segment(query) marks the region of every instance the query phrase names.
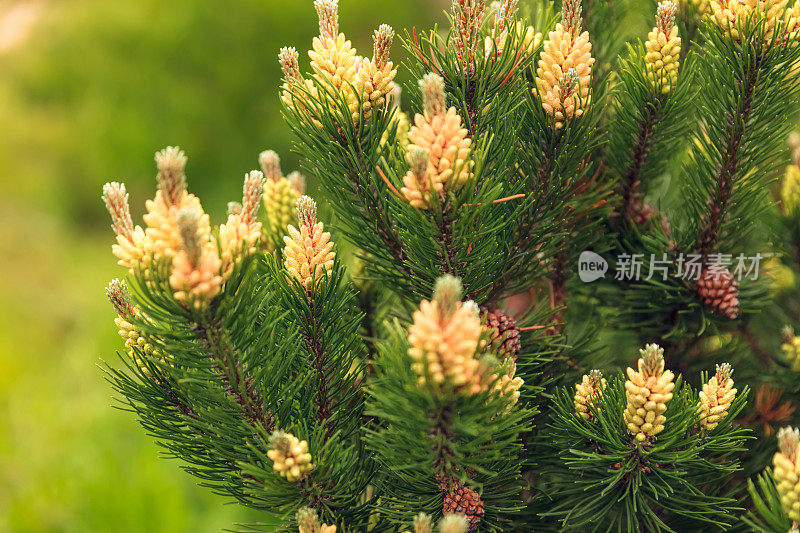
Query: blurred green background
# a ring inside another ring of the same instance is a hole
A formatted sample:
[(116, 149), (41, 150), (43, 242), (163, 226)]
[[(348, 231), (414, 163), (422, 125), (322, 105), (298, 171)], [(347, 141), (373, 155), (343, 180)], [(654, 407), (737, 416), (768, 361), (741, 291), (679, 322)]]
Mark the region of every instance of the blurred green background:
[[(306, 49), (317, 30), (312, 0), (285, 1), (267, 0), (0, 0), (0, 343), (0, 532), (218, 531), (237, 522), (258, 520), (258, 516), (202, 489), (172, 461), (158, 458), (159, 450), (128, 413), (112, 409), (111, 391), (97, 365), (101, 359), (112, 360), (120, 345), (103, 288), (110, 278), (124, 274), (110, 253), (112, 232), (99, 195), (105, 181), (125, 180), (131, 193), (133, 216), (137, 221), (155, 188), (153, 152), (174, 143), (187, 150), (190, 189), (200, 195), (213, 221), (221, 221), (227, 201), (240, 198), (243, 173), (257, 166), (257, 153), (269, 147), (283, 155), (285, 171), (296, 168), (298, 159), (290, 154), (290, 138), (280, 119), (277, 95), (280, 73), (275, 56), (282, 45)], [(371, 31), (384, 21), (397, 28), (428, 27), (442, 15), (446, 0), (411, 0), (377, 3), (367, 0), (341, 0), (340, 26), (364, 55), (371, 55)]]

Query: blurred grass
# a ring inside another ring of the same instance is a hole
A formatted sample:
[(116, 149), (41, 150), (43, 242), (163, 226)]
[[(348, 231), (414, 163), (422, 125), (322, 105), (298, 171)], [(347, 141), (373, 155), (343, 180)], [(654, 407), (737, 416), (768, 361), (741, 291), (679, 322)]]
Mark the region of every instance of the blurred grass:
[[(255, 167), (258, 152), (268, 147), (280, 151), (289, 170), (297, 166), (276, 100), (280, 73), (275, 57), (280, 46), (291, 45), (305, 51), (317, 29), (311, 0), (292, 2), (269, 0), (190, 1), (120, 0), (0, 0), (0, 45), (5, 30), (18, 33), (16, 42), (0, 50), (0, 255), (0, 531), (28, 532), (145, 531), (214, 531), (259, 517), (196, 485), (193, 479), (178, 470), (178, 462), (158, 459), (158, 449), (129, 414), (111, 408), (111, 391), (97, 366), (101, 358), (112, 362), (120, 343), (112, 322), (113, 313), (102, 292), (108, 279), (122, 274), (110, 253), (112, 235), (99, 196), (103, 182), (113, 179), (128, 183), (135, 219), (155, 187), (152, 153), (169, 144), (179, 144), (189, 153), (189, 183), (217, 222), (222, 217), (227, 200), (239, 197), (243, 173)], [(364, 56), (371, 54), (370, 31), (385, 21), (399, 30), (414, 25), (427, 28), (440, 14), (446, 1), (412, 0), (377, 5), (365, 0), (342, 0), (340, 23)], [(30, 28), (18, 18), (3, 26), (4, 17), (21, 8), (34, 14)]]

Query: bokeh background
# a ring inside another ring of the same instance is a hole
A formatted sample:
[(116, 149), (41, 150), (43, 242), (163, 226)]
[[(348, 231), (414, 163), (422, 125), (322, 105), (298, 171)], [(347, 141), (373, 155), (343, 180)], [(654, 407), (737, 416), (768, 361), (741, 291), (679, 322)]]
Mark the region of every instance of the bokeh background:
[[(125, 180), (130, 192), (135, 220), (155, 188), (154, 151), (175, 143), (187, 151), (189, 184), (215, 222), (221, 222), (227, 201), (240, 198), (243, 173), (257, 167), (257, 153), (269, 147), (283, 155), (285, 171), (297, 168), (297, 157), (291, 154), (291, 138), (281, 120), (277, 92), (280, 72), (275, 55), (286, 44), (305, 51), (317, 30), (312, 0), (0, 0), (0, 532), (189, 532), (216, 531), (260, 517), (208, 492), (178, 468), (178, 461), (159, 459), (159, 449), (128, 413), (113, 408), (112, 393), (99, 366), (102, 360), (113, 360), (120, 344), (103, 288), (109, 279), (123, 274), (110, 254), (112, 232), (99, 195), (104, 181)], [(371, 31), (384, 21), (396, 28), (429, 27), (443, 16), (446, 0), (407, 0), (399, 1), (341, 0), (340, 25), (364, 55), (371, 55)]]

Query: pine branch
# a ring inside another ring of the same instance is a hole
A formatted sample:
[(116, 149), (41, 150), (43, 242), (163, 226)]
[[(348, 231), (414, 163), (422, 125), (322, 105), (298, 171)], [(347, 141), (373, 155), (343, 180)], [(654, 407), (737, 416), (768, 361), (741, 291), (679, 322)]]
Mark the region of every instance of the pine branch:
[(722, 158), (719, 164), (715, 181), (718, 187), (711, 191), (711, 195), (708, 200), (709, 214), (701, 227), (699, 242), (700, 252), (704, 257), (714, 250), (719, 237), (720, 226), (727, 214), (731, 195), (735, 180), (739, 175), (740, 153), (742, 142), (748, 130), (751, 108), (753, 104), (754, 90), (761, 76), (761, 68), (763, 61), (763, 53), (759, 47), (756, 57), (745, 65), (745, 70), (735, 90), (740, 96), (736, 109), (729, 109), (726, 121), (727, 127), (723, 137), (725, 144), (721, 152)]
[(642, 118), (639, 122), (639, 128), (633, 148), (632, 155), (622, 182), (622, 189), (623, 211), (631, 218), (635, 218), (638, 214), (636, 206), (640, 199), (638, 190), (641, 183), (642, 168), (648, 160), (650, 150), (654, 143), (653, 135), (657, 124), (661, 118), (659, 111), (664, 103), (664, 97), (659, 95), (657, 105), (646, 107)]
[(325, 355), (322, 349), (322, 341), (318, 336), (320, 325), (320, 318), (316, 312), (313, 298), (309, 297), (308, 302), (309, 310), (307, 327), (303, 331), (303, 336), (307, 343), (312, 356), (312, 365), (317, 378), (316, 403), (318, 411), (318, 421), (326, 426), (326, 439), (329, 437), (333, 429), (330, 419), (331, 413), (331, 401), (328, 395), (327, 385), (329, 377), (325, 367)]
[(263, 404), (263, 400), (254, 385), (254, 380), (242, 365), (234, 347), (220, 326), (218, 321), (211, 320), (207, 316), (194, 325), (198, 339), (202, 342), (210, 357), (215, 363), (215, 367), (226, 385), (227, 392), (234, 396), (249, 424), (262, 426), (268, 431), (275, 429), (275, 418)]

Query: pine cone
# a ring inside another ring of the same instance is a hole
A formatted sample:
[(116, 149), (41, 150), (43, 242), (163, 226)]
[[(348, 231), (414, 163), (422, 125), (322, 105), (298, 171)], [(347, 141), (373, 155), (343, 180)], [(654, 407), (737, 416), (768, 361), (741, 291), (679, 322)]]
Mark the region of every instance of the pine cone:
[(674, 387), (674, 376), (672, 372), (664, 369), (663, 349), (655, 344), (648, 344), (644, 349), (640, 350), (640, 357), (638, 361), (638, 371), (631, 368), (627, 368), (628, 379), (625, 384), (626, 394), (626, 408), (623, 414), (629, 433), (640, 442), (655, 438), (657, 434), (663, 431), (666, 420), (665, 412), (667, 408), (666, 403), (671, 400), (673, 396), (672, 391)]
[(445, 495), (442, 510), (444, 515), (455, 513), (461, 513), (465, 515), (469, 521), (469, 530), (472, 531), (476, 529), (485, 514), (484, 505), (478, 493), (464, 485), (456, 485), (453, 490)]
[(648, 226), (656, 209), (651, 205), (643, 202), (637, 198), (633, 203), (629, 212), (630, 216), (638, 226)]
[(674, 25), (677, 6), (674, 2), (663, 2), (658, 5), (657, 24), (649, 34), (646, 44), (647, 53), (646, 58), (648, 78), (655, 88), (667, 95), (677, 82), (681, 44), (681, 39), (678, 35), (678, 27)]
[(582, 376), (582, 382), (575, 385), (576, 392), (574, 396), (574, 404), (577, 414), (585, 420), (589, 421), (593, 421), (590, 404), (594, 404), (601, 399), (603, 391), (606, 386), (606, 381), (599, 370), (595, 369), (588, 374)]
[(573, 2), (569, 19), (557, 24), (555, 30), (550, 32), (541, 52), (536, 73), (536, 85), (542, 101), (542, 105), (546, 112), (554, 117), (556, 131), (562, 128), (566, 118), (580, 117), (590, 101), (591, 73), (595, 60), (591, 55), (592, 47), (587, 31), (581, 32), (580, 2)]
[(701, 425), (709, 430), (714, 429), (722, 419), (726, 417), (729, 409), (736, 395), (737, 389), (733, 388), (734, 383), (731, 378), (732, 370), (730, 365), (726, 363), (716, 367), (716, 374), (705, 384), (699, 394), (700, 402), (698, 408), (701, 417)]
[(330, 274), (333, 267), (335, 255), (329, 232), (324, 232), (324, 224), (316, 220), (316, 203), (309, 196), (302, 196), (297, 201), (297, 208), (299, 224), (299, 229), (289, 225), (288, 235), (284, 237), (285, 246), (284, 251), (285, 260), (284, 265), (288, 274), (301, 282), (308, 292), (313, 286), (314, 282)]
[(469, 179), (472, 166), (469, 155), (472, 142), (455, 107), (446, 108), (446, 97), (444, 93), (444, 81), (437, 74), (429, 74), (420, 81), (420, 87), (423, 93), (425, 108), (424, 114), (417, 114), (408, 134), (409, 144), (406, 148), (406, 159), (411, 169), (403, 179), (402, 194), (412, 206), (422, 209), (430, 208), (434, 193), (443, 195), (445, 190), (457, 191)]
[(520, 331), (516, 324), (515, 319), (498, 309), (491, 311), (484, 308), (484, 322), (487, 327), (491, 329), (490, 343), (492, 348), (496, 350), (499, 356), (503, 358), (511, 357), (515, 360), (521, 349)]
[(697, 283), (696, 291), (702, 302), (717, 313), (730, 319), (736, 319), (739, 312), (738, 289), (738, 283), (726, 268), (717, 266), (716, 268), (705, 268), (702, 273)]
[(778, 431), (777, 437), (779, 449), (773, 457), (773, 475), (783, 508), (789, 518), (796, 522), (800, 520), (800, 488), (796, 482), (800, 473), (800, 434), (796, 428), (785, 427)]
[(270, 437), (270, 448), (266, 454), (273, 463), (273, 468), (274, 472), (292, 482), (302, 478), (308, 472), (314, 468), (311, 455), (308, 451), (308, 443), (305, 439), (301, 441), (291, 433), (275, 430)]

